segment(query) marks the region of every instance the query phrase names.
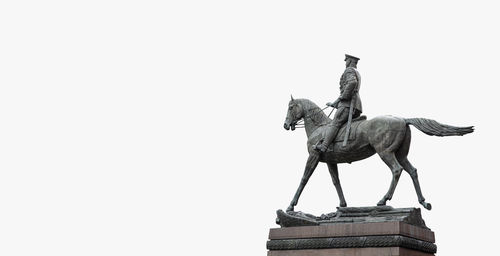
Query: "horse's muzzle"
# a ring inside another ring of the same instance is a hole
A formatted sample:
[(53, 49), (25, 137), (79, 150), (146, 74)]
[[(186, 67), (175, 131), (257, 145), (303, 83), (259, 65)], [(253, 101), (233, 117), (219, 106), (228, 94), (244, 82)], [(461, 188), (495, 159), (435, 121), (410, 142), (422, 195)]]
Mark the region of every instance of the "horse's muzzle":
[(290, 126), (285, 122), (283, 126), (285, 130), (289, 130), (290, 128)]
[(288, 124), (286, 121), (284, 124), (284, 129), (289, 130), (291, 129), (293, 132), (295, 129), (295, 127), (296, 123), (294, 123)]

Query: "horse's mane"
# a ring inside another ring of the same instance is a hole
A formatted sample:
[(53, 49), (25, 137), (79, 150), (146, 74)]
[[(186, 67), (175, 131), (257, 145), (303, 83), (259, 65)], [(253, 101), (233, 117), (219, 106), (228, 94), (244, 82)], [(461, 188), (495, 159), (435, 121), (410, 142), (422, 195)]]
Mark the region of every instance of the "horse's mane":
[(304, 107), (304, 109), (309, 110), (315, 108), (313, 109), (318, 108), (319, 108), (315, 103), (308, 99), (302, 98), (304, 99), (298, 99), (296, 100), (301, 102), (299, 103), (302, 103)]
[(330, 120), (322, 110), (322, 109), (315, 104), (315, 103), (308, 99), (297, 99), (302, 105), (304, 110), (306, 111), (306, 115), (310, 115), (311, 119), (316, 123), (320, 123), (329, 122)]

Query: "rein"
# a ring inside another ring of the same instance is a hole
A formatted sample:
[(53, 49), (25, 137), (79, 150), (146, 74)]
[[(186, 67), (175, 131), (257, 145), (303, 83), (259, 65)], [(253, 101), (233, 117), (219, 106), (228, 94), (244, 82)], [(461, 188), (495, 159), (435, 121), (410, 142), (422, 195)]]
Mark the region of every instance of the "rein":
[[(303, 117), (302, 119), (297, 122), (295, 128), (303, 128), (306, 126), (303, 123), (305, 119), (315, 115), (321, 111), (323, 111), (329, 107), (330, 106), (327, 106), (322, 109), (314, 111), (313, 113)], [(335, 108), (332, 108), (332, 110), (328, 115), (329, 118), (331, 114), (332, 114)], [(314, 123), (314, 121), (312, 118), (311, 121), (312, 119)]]

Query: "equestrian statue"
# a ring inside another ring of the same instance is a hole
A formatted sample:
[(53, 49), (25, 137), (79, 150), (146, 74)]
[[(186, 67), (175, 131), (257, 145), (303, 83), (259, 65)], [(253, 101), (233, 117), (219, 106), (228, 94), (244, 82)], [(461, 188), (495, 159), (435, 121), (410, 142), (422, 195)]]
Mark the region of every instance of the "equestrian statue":
[(285, 130), (293, 130), (300, 126), (304, 126), (308, 139), (307, 144), (309, 155), (301, 182), (287, 210), (293, 211), (304, 188), (319, 162), (326, 162), (342, 208), (347, 206), (340, 183), (337, 164), (342, 163), (349, 163), (365, 159), (377, 153), (392, 172), (392, 180), (388, 191), (376, 205), (381, 206), (386, 205), (387, 200), (391, 200), (401, 174), (403, 170), (409, 173), (413, 182), (419, 202), (426, 210), (431, 210), (431, 204), (426, 202), (421, 190), (416, 169), (407, 158), (410, 146), (411, 136), (410, 124), (429, 136), (461, 136), (473, 132), (473, 126), (465, 127), (458, 127), (442, 124), (430, 119), (422, 118), (403, 118), (391, 116), (381, 116), (367, 120), (366, 116), (361, 116), (362, 106), (359, 94), (361, 79), (357, 66), (359, 58), (346, 54), (346, 68), (340, 79), (340, 96), (333, 103), (327, 103), (328, 107), (338, 108), (332, 120), (314, 103), (307, 99), (295, 99), (291, 97), (288, 106), (288, 110), (284, 125)]

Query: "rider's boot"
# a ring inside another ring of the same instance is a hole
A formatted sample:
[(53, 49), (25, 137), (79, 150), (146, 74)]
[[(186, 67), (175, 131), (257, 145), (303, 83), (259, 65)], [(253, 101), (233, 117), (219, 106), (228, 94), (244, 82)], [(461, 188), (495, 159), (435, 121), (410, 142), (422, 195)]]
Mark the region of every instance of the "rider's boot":
[(338, 132), (340, 127), (334, 126), (333, 126), (326, 132), (325, 137), (322, 143), (318, 145), (316, 145), (312, 148), (323, 153), (327, 151), (328, 147), (332, 142), (337, 135)]

